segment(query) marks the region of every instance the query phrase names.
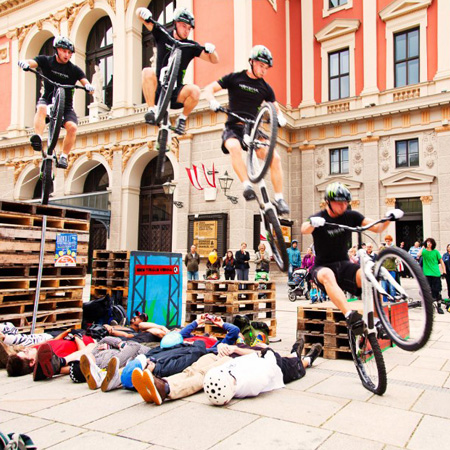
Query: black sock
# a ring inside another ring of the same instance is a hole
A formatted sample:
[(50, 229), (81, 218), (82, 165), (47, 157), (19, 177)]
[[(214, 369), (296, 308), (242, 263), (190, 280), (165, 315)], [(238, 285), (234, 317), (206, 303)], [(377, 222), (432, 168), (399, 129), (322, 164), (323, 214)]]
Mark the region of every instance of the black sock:
[(61, 367), (63, 367), (67, 365), (67, 363), (66, 359), (63, 357), (58, 358), (60, 359), (60, 363)]

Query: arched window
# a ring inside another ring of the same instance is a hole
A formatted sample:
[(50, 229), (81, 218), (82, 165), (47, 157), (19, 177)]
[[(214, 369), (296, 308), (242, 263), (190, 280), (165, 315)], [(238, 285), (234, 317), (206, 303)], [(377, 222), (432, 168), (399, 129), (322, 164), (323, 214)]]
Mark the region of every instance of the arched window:
[[(148, 8), (152, 13), (154, 19), (161, 24), (166, 25), (166, 26), (172, 24), (173, 20), (173, 14), (176, 7), (176, 0), (154, 0), (149, 4)], [(142, 67), (148, 67), (152, 65), (150, 61), (153, 56), (153, 50), (155, 46), (153, 35), (145, 26), (143, 26), (142, 37)], [(156, 61), (153, 62), (156, 66)]]
[[(101, 75), (103, 78), (103, 103), (109, 107), (112, 107), (113, 91), (113, 32), (111, 20), (107, 15), (98, 20), (92, 29), (88, 37), (87, 43), (86, 60), (86, 73), (87, 79), (91, 82), (97, 66), (99, 67)], [(86, 104), (90, 104), (91, 98), (88, 93)], [(88, 114), (88, 109), (86, 106), (86, 114)]]
[(100, 164), (90, 171), (86, 178), (84, 185), (83, 193), (88, 193), (106, 191), (108, 187), (109, 183), (109, 179), (108, 174), (105, 168), (102, 164)]
[[(39, 52), (39, 55), (43, 55), (50, 56), (54, 55), (53, 43), (54, 37), (51, 37), (44, 43)], [(40, 78), (36, 77), (36, 104), (41, 95), (43, 92), (43, 83)], [(40, 71), (39, 67), (37, 71)]]

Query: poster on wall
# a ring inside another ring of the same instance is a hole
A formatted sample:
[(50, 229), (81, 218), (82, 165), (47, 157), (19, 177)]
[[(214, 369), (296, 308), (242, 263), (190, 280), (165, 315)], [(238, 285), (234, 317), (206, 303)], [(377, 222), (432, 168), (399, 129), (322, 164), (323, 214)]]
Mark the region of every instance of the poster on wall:
[(197, 246), (197, 251), (201, 257), (207, 257), (212, 250), (216, 248), (217, 250), (218, 228), (218, 224), (216, 220), (207, 220), (203, 221), (195, 221), (193, 225), (194, 225), (193, 237), (193, 244)]
[(285, 243), (290, 244), (291, 240), (291, 226), (281, 225), (281, 229)]
[(56, 237), (55, 262), (55, 266), (58, 267), (76, 266), (77, 248), (77, 242), (78, 238), (77, 234), (67, 233), (57, 233)]

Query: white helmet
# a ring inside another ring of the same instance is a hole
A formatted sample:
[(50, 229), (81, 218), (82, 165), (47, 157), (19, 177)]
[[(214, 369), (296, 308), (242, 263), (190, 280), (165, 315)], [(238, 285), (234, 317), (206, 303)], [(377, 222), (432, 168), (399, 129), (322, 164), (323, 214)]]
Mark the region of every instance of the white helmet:
[(236, 391), (236, 383), (234, 378), (228, 371), (220, 367), (216, 367), (208, 371), (204, 379), (203, 387), (206, 394), (212, 404), (220, 406), (227, 404), (233, 397)]

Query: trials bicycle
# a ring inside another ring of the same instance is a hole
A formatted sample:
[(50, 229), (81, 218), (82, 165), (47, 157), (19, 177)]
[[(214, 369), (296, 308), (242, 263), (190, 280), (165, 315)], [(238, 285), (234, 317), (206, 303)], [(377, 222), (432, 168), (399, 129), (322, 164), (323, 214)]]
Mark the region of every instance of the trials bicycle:
[(179, 73), (182, 55), (181, 48), (200, 48), (204, 51), (204, 47), (195, 43), (182, 42), (174, 38), (166, 29), (153, 19), (149, 18), (147, 22), (159, 27), (162, 32), (166, 35), (171, 43), (171, 51), (168, 57), (168, 64), (160, 70), (159, 80), (160, 92), (156, 105), (155, 120), (155, 125), (159, 127), (157, 138), (157, 145), (158, 155), (156, 173), (162, 175), (164, 171), (165, 160), (168, 149), (168, 144), (170, 136), (170, 131), (175, 131), (175, 127), (171, 126), (169, 119), (168, 108), (171, 101), (172, 94), (176, 86)]
[(43, 159), (42, 163), (40, 176), (42, 184), (41, 199), (41, 203), (44, 205), (48, 204), (49, 197), (53, 189), (53, 165), (58, 166), (58, 157), (53, 151), (57, 144), (63, 120), (65, 104), (65, 89), (81, 89), (87, 91), (84, 86), (76, 85), (65, 85), (52, 81), (41, 73), (31, 68), (25, 70), (32, 72), (37, 76), (52, 84), (54, 87), (52, 98), (52, 103), (47, 106), (48, 133), (47, 148), (46, 152), (42, 147), (42, 155)]
[[(269, 168), (272, 161), (276, 142), (278, 125), (276, 109), (273, 103), (267, 102), (260, 109), (255, 120), (242, 117), (235, 113), (221, 106), (218, 110), (236, 119), (244, 125), (244, 134), (243, 145), (247, 151), (247, 173), (250, 181), (258, 186), (261, 196), (256, 195), (259, 206), (262, 223), (265, 229), (267, 242), (269, 243), (273, 253), (274, 259), (281, 271), (287, 271), (289, 264), (285, 243), (276, 209), (270, 200), (266, 185), (263, 178)], [(262, 163), (259, 162), (258, 155), (261, 151), (263, 154)]]
[[(423, 347), (430, 338), (433, 322), (433, 301), (428, 283), (418, 263), (405, 251), (396, 247), (388, 247), (379, 252), (373, 261), (362, 248), (362, 233), (375, 225), (393, 219), (388, 216), (363, 227), (352, 227), (344, 225), (325, 222), (325, 226), (343, 229), (358, 233), (358, 255), (362, 272), (361, 279), (362, 285), (363, 318), (365, 325), (363, 334), (355, 334), (349, 327), (348, 332), (350, 349), (358, 374), (364, 387), (377, 395), (383, 395), (387, 386), (387, 375), (383, 356), (378, 339), (390, 339), (400, 348), (407, 351), (414, 351)], [(392, 259), (403, 264), (410, 272), (412, 279), (403, 279), (401, 285), (383, 265), (388, 260)], [(377, 316), (374, 313), (374, 305)]]

